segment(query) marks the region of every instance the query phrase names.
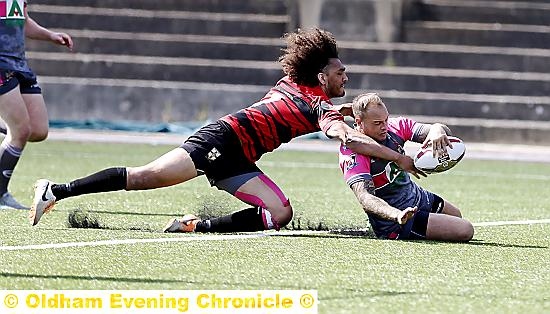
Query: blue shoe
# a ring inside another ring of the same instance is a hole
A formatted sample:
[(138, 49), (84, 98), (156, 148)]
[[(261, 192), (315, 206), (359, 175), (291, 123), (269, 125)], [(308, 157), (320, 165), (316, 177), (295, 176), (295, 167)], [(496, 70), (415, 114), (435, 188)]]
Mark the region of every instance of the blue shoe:
[(21, 204), (16, 200), (15, 199), (11, 193), (7, 192), (0, 197), (0, 209), (14, 209), (29, 210), (29, 207), (27, 207)]

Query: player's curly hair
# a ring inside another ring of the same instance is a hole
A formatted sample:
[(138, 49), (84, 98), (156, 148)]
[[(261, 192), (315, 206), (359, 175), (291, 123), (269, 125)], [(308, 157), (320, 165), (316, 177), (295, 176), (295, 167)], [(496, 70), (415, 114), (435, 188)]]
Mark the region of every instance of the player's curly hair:
[(282, 49), (283, 54), (280, 57), (278, 61), (282, 64), (283, 72), (291, 78), (295, 83), (308, 86), (317, 86), (319, 83), (317, 76), (329, 62), (330, 58), (338, 58), (338, 52), (335, 38), (330, 32), (322, 30), (318, 28), (313, 28), (305, 30), (299, 29), (295, 32), (285, 34), (283, 38), (287, 42), (287, 47)]

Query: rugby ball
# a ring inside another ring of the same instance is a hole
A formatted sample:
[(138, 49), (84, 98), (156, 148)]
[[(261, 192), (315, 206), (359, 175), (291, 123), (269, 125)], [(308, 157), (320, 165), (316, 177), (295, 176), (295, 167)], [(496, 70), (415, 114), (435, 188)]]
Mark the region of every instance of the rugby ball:
[(445, 154), (434, 157), (431, 143), (423, 146), (414, 154), (414, 164), (416, 168), (427, 173), (438, 173), (446, 171), (454, 167), (463, 157), (465, 153), (465, 145), (462, 140), (456, 137), (447, 136), (453, 147), (446, 146), (447, 152)]

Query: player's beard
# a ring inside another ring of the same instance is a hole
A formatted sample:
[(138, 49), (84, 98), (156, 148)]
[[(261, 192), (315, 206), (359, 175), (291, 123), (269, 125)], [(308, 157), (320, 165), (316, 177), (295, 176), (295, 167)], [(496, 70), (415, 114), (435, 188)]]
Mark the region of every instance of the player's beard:
[(344, 86), (340, 85), (336, 86), (338, 87), (335, 87), (332, 93), (333, 95), (333, 97), (341, 97), (345, 96), (345, 90)]

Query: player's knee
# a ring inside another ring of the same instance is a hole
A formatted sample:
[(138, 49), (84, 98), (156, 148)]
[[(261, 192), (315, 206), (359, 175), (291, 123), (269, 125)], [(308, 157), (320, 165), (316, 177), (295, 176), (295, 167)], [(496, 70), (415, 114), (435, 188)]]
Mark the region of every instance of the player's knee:
[(287, 225), (292, 219), (293, 215), (293, 211), (292, 207), (289, 203), (287, 206), (281, 206), (270, 208), (268, 209), (271, 215), (272, 222), (275, 227), (274, 229), (278, 229), (283, 227)]
[(448, 206), (447, 203), (443, 209), (442, 213), (445, 214), (457, 217), (462, 218), (462, 216), (461, 212), (457, 207), (453, 206)]
[(148, 172), (143, 170), (142, 168), (128, 167), (127, 168), (127, 190), (143, 189), (150, 180), (152, 180), (152, 176), (148, 174)]
[(281, 215), (278, 219), (278, 221), (279, 227), (283, 227), (287, 225), (292, 219), (293, 215), (293, 210), (291, 205), (288, 205), (281, 211)]
[(457, 233), (457, 240), (459, 241), (466, 242), (470, 241), (473, 237), (474, 233), (474, 229), (472, 224), (468, 221), (464, 220), (462, 224)]
[(19, 143), (26, 143), (29, 139), (32, 133), (31, 128), (29, 125), (18, 125), (18, 126), (14, 128), (10, 128), (10, 135), (12, 139), (13, 140)]
[(29, 142), (40, 142), (46, 140), (48, 136), (48, 129), (42, 130), (35, 130), (33, 129), (28, 139)]

